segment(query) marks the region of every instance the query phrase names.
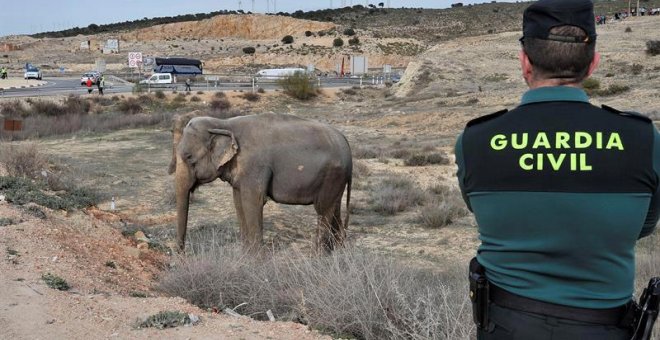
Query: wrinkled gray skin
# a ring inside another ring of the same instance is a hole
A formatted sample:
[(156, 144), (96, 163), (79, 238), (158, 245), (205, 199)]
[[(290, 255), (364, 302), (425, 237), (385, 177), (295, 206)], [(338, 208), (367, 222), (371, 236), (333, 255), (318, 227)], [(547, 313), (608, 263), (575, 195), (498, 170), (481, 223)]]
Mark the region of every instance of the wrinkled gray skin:
[(337, 130), (327, 125), (283, 114), (264, 114), (238, 117), (224, 120), (210, 117), (195, 117), (185, 126), (176, 150), (175, 175), (177, 211), (178, 244), (180, 251), (184, 249), (187, 226), (190, 194), (200, 185), (211, 182), (219, 178), (232, 186), (234, 203), (240, 226), (241, 241), (249, 250), (257, 250), (261, 245), (263, 238), (263, 209), (268, 197), (279, 204), (308, 205), (313, 204), (318, 215), (317, 245), (320, 251), (329, 252), (344, 241), (349, 216), (348, 209), (343, 225), (340, 216), (342, 194), (347, 187), (347, 208), (350, 201), (350, 192), (352, 176), (352, 159), (350, 147), (345, 137)]

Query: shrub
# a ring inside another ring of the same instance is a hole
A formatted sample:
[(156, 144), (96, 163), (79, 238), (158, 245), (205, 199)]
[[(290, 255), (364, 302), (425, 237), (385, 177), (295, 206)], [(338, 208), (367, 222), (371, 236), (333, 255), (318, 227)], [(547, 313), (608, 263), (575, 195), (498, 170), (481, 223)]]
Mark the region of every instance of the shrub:
[(226, 99), (215, 99), (210, 102), (210, 106), (212, 110), (217, 111), (225, 111), (230, 109), (231, 107), (231, 103)]
[(256, 51), (257, 50), (253, 47), (245, 47), (242, 49), (243, 53), (248, 54), (254, 54)]
[(166, 95), (165, 94), (162, 90), (158, 90), (154, 92), (154, 96), (159, 99), (165, 99)]
[(46, 100), (36, 100), (31, 102), (31, 114), (35, 115), (58, 116), (63, 115), (67, 113), (64, 107), (55, 102), (50, 101)]
[(625, 85), (612, 84), (605, 89), (599, 90), (595, 92), (596, 95), (603, 96), (611, 96), (626, 92), (630, 90), (630, 87)]
[(354, 29), (352, 28), (348, 28), (343, 31), (344, 36), (345, 35), (350, 36), (354, 36), (356, 33)]
[(0, 114), (5, 116), (9, 118), (14, 117), (19, 117), (26, 116), (30, 113), (27, 107), (22, 101), (18, 100), (12, 101), (5, 101), (0, 103)]
[(260, 88), (257, 89), (257, 93), (258, 93), (262, 94), (266, 92), (265, 89), (260, 87)]
[(128, 98), (123, 100), (117, 105), (117, 109), (121, 112), (128, 114), (135, 114), (139, 113), (143, 111), (143, 108), (141, 102), (136, 98)]
[(283, 44), (291, 44), (295, 41), (294, 40), (293, 36), (289, 35), (285, 35), (281, 40)]
[(13, 219), (4, 217), (0, 217), (0, 227), (11, 225), (15, 223)]
[(305, 31), (305, 36), (308, 37), (312, 36), (313, 34), (312, 32), (308, 30), (309, 31)]
[(631, 73), (635, 75), (639, 75), (644, 69), (644, 67), (640, 64), (635, 64), (631, 65)]
[(246, 100), (251, 102), (255, 102), (259, 100), (260, 99), (260, 95), (256, 93), (251, 92), (247, 92), (243, 94), (240, 97)]
[(426, 155), (415, 154), (411, 156), (404, 161), (404, 164), (408, 166), (422, 166), (434, 164), (438, 164), (445, 165), (450, 163), (449, 159), (446, 155), (439, 153), (434, 153)]
[(632, 31), (631, 27), (626, 27), (625, 31), (623, 32), (627, 33), (631, 33)]
[(660, 55), (660, 40), (651, 40), (646, 42), (646, 53), (652, 56)]
[(181, 93), (180, 93), (171, 100), (174, 102), (179, 102), (177, 103), (185, 102), (186, 100), (186, 95)]
[(202, 99), (197, 96), (193, 96), (190, 98), (190, 102), (200, 102), (201, 100)]
[(358, 159), (369, 159), (378, 158), (382, 155), (383, 151), (379, 148), (376, 147), (358, 146), (352, 149), (353, 157), (354, 157)]
[(191, 320), (188, 314), (182, 312), (176, 311), (162, 311), (157, 314), (150, 316), (140, 323), (139, 322), (138, 328), (143, 328), (154, 327), (160, 329), (169, 328), (173, 328), (178, 326), (182, 326), (187, 324), (191, 324)]
[(220, 91), (216, 92), (214, 94), (215, 99), (216, 98), (226, 98), (226, 94), (224, 92)]
[(322, 37), (326, 35), (328, 33), (325, 31), (319, 31), (318, 34), (318, 36)]
[(312, 98), (317, 95), (317, 91), (316, 82), (311, 78), (313, 77), (300, 73), (295, 74), (284, 78), (279, 80), (278, 83), (282, 88), (284, 92), (293, 97), (302, 100), (307, 100)]
[(360, 44), (360, 41), (358, 37), (353, 37), (355, 38), (352, 38), (348, 40), (349, 46), (356, 46)]
[(205, 93), (202, 91), (197, 91), (196, 95), (197, 94), (198, 95), (202, 95)]
[(49, 273), (42, 275), (42, 278), (48, 287), (62, 291), (66, 291), (70, 289), (70, 287), (66, 281), (62, 278), (56, 275)]
[(145, 90), (145, 86), (139, 83), (137, 83), (133, 86), (132, 91), (132, 93), (136, 94), (139, 93), (143, 93)]
[(474, 337), (468, 298), (464, 293), (467, 289), (463, 266), (446, 265), (441, 272), (415, 268), (406, 262), (399, 262), (386, 256), (351, 247), (338, 250), (327, 256), (307, 256), (295, 251), (275, 253), (258, 258), (247, 255), (237, 247), (216, 246), (211, 250), (187, 257), (163, 278), (160, 285), (166, 293), (180, 296), (201, 307), (233, 308), (244, 303), (238, 312), (264, 320), (266, 310), (271, 310), (277, 319), (303, 322), (311, 328), (324, 330), (339, 338), (376, 339), (466, 339)]
[(41, 177), (40, 173), (48, 168), (48, 160), (39, 150), (38, 146), (35, 144), (29, 143), (31, 144), (19, 145), (6, 144), (0, 151), (0, 163), (4, 164), (8, 175), (12, 177), (17, 177), (33, 179)]
[(339, 38), (335, 38), (333, 41), (333, 46), (336, 47), (341, 47), (345, 44), (344, 43), (343, 39)]
[(373, 205), (373, 210), (381, 214), (392, 215), (404, 211), (409, 208), (423, 203), (426, 197), (423, 191), (413, 182), (407, 178), (403, 177), (391, 177), (385, 179), (374, 188), (371, 194), (371, 201)]

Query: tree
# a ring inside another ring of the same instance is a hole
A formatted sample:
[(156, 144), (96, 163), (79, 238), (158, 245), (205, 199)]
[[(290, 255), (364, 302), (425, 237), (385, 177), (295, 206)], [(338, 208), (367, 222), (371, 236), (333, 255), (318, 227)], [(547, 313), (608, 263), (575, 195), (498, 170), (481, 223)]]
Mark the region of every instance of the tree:
[(343, 34), (348, 36), (352, 36), (356, 34), (355, 30), (352, 28), (348, 28), (343, 31)]
[(286, 36), (281, 39), (283, 40), (281, 40), (283, 44), (292, 44), (294, 42), (294, 38), (290, 35), (286, 35)]
[(257, 50), (253, 47), (245, 47), (242, 49), (245, 54), (254, 54), (256, 51)]
[(312, 36), (313, 34), (312, 32), (308, 30), (309, 31), (305, 31), (305, 36), (308, 37)]
[(359, 38), (358, 37), (354, 37), (348, 40), (348, 44), (351, 46), (355, 46), (360, 44)]
[(341, 47), (345, 44), (344, 43), (343, 39), (339, 38), (335, 38), (333, 41), (333, 46), (336, 47)]
[(384, 8), (384, 4), (385, 5), (383, 2), (379, 2), (381, 3), (378, 3), (378, 6), (382, 8)]

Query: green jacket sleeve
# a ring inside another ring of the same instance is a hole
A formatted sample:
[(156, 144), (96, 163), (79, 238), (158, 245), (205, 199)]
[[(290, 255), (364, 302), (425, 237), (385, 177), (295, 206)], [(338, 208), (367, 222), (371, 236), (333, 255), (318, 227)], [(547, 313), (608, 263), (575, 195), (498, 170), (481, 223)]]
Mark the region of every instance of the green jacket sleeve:
[(462, 141), (463, 133), (458, 136), (455, 148), (455, 155), (456, 159), (455, 161), (457, 165), (458, 169), (457, 174), (458, 184), (463, 198), (469, 210), (472, 211), (469, 199), (465, 190), (464, 182), (465, 176), (465, 165), (463, 155)]
[(653, 159), (653, 167), (659, 182), (658, 186), (652, 196), (645, 222), (639, 237), (642, 238), (650, 235), (655, 231), (657, 223), (660, 217), (660, 134), (657, 129), (653, 127), (654, 132)]

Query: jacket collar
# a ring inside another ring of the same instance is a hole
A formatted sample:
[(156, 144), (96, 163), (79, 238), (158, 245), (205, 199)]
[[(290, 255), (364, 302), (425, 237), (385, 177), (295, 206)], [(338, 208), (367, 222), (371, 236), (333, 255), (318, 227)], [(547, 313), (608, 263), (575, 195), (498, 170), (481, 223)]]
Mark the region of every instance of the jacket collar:
[(529, 90), (522, 96), (521, 105), (524, 105), (533, 103), (553, 101), (562, 101), (589, 102), (589, 98), (584, 90), (580, 88), (567, 86), (556, 86), (552, 87), (542, 87)]

